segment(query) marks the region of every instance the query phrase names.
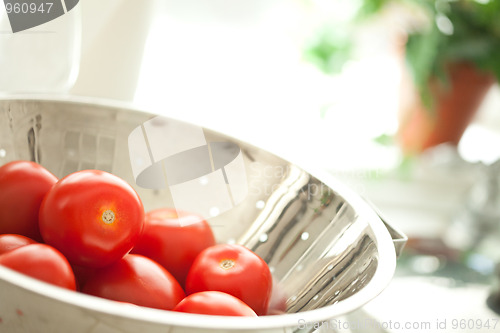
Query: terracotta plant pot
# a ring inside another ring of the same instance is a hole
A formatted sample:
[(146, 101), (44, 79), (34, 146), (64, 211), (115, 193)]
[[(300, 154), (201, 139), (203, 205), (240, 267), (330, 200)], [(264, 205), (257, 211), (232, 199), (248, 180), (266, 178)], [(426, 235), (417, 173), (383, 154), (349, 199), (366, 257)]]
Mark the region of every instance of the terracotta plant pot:
[(458, 144), (464, 133), (477, 111), (486, 94), (496, 80), (493, 74), (481, 71), (471, 63), (461, 62), (448, 65), (448, 74), (449, 82), (445, 83), (436, 78), (429, 81), (431, 94), (434, 100), (434, 108), (430, 110), (424, 107), (416, 92), (402, 97), (401, 102), (399, 125), (397, 138), (403, 152), (410, 155), (418, 154), (427, 149), (443, 143)]

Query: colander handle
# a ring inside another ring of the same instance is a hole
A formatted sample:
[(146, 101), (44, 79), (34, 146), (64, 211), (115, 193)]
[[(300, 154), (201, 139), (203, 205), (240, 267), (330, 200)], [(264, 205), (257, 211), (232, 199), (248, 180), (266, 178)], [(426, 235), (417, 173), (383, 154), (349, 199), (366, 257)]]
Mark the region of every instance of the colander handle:
[(399, 257), (403, 251), (404, 247), (408, 240), (408, 237), (402, 232), (388, 223), (386, 219), (377, 207), (370, 201), (365, 199), (372, 208), (384, 224), (388, 231), (392, 239), (395, 248), (396, 256)]
[(377, 212), (377, 213), (389, 232), (389, 233), (391, 237), (395, 248), (396, 255), (398, 258), (401, 254), (407, 241), (408, 241), (408, 237), (403, 233), (392, 226)]

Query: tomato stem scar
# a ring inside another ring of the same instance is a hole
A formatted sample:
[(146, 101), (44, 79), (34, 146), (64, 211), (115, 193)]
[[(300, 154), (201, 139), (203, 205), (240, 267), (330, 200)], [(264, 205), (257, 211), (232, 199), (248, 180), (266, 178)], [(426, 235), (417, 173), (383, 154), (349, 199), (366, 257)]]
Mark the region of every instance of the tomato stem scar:
[(221, 268), (226, 270), (231, 268), (234, 267), (235, 263), (235, 261), (231, 259), (225, 259), (220, 262), (220, 266)]
[(107, 224), (111, 224), (113, 223), (115, 219), (115, 215), (113, 211), (111, 210), (107, 210), (103, 212), (102, 217), (102, 221)]

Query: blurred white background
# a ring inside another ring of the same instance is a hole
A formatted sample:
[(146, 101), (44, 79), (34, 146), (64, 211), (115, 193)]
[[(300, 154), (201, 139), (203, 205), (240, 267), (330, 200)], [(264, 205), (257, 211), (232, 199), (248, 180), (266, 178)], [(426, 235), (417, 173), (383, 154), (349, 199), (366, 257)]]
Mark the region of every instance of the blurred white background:
[[(362, 61), (347, 63), (340, 77), (328, 76), (302, 58), (304, 38), (326, 15), (301, 1), (270, 0), (262, 1), (140, 1), (108, 1), (104, 4), (94, 0), (83, 1), (83, 49), (80, 75), (71, 93), (125, 100), (170, 116), (202, 124), (266, 147), (286, 157), (306, 159), (323, 165), (349, 167), (354, 163), (371, 164), (382, 167), (391, 166), (396, 162), (393, 154), (374, 146), (371, 139), (396, 130), (396, 119), (399, 76), (398, 65), (383, 34), (364, 50)], [(342, 7), (328, 9), (340, 14), (353, 9), (341, 1)], [(373, 36), (388, 28), (379, 25)], [(328, 152), (334, 142), (336, 151)], [(345, 153), (350, 159), (340, 158)]]

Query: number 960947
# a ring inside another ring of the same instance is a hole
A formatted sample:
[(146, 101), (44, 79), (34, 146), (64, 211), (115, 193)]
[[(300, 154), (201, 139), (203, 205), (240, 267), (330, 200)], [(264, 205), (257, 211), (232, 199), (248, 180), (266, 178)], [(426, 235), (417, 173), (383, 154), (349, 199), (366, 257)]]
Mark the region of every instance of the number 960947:
[(8, 14), (14, 13), (15, 14), (23, 14), (46, 13), (50, 13), (54, 2), (44, 2), (40, 3), (30, 2), (18, 2), (14, 3), (6, 2), (5, 7)]
[(497, 329), (497, 324), (499, 327), (499, 319), (488, 319), (484, 320), (480, 319), (453, 319), (451, 322), (451, 329), (470, 330), (487, 330), (491, 329), (493, 330)]

